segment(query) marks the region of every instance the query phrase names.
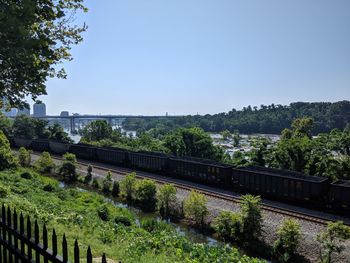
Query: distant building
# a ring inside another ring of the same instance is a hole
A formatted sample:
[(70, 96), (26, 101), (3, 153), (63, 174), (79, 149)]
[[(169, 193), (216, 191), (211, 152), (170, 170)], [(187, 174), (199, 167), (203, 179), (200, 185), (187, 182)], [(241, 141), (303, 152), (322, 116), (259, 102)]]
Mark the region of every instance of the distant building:
[(36, 117), (45, 117), (46, 115), (46, 105), (43, 103), (35, 103), (33, 106), (33, 116)]
[(30, 116), (30, 108), (26, 109), (28, 108), (24, 108), (21, 110), (19, 109), (17, 113), (17, 116), (23, 115), (28, 116)]
[(60, 116), (63, 117), (68, 117), (69, 116), (69, 112), (67, 111), (61, 111)]

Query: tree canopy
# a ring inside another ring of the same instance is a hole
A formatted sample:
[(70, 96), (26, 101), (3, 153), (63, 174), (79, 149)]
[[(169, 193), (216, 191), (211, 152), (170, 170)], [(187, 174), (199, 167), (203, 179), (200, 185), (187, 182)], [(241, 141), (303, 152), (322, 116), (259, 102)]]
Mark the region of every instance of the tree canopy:
[(70, 53), (71, 47), (82, 41), (81, 33), (86, 30), (86, 24), (79, 26), (74, 23), (74, 17), (77, 12), (88, 10), (83, 6), (83, 0), (25, 0), (21, 1), (5, 0), (0, 0), (0, 98), (6, 97), (9, 104), (12, 106), (22, 107), (27, 105), (24, 100), (26, 96), (30, 96), (34, 100), (41, 95), (46, 94), (46, 83), (47, 78), (52, 77), (65, 78), (66, 74), (63, 68), (58, 65), (64, 61), (73, 59)]

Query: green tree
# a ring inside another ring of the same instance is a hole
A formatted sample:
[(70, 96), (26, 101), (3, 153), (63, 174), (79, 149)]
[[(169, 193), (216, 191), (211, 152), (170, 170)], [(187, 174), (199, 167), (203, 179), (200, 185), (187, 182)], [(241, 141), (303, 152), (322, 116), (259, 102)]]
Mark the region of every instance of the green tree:
[(232, 136), (230, 132), (231, 131), (225, 130), (221, 132), (221, 136), (223, 137), (223, 140), (226, 140), (231, 138)]
[(75, 181), (78, 179), (78, 175), (76, 171), (76, 163), (77, 165), (76, 157), (74, 154), (70, 153), (67, 153), (63, 155), (63, 161), (60, 167), (59, 168), (59, 174), (63, 176), (64, 179), (68, 179), (70, 181)]
[(320, 259), (322, 263), (332, 263), (332, 254), (339, 254), (345, 249), (344, 244), (345, 241), (350, 239), (350, 227), (346, 226), (340, 221), (336, 222), (332, 222), (328, 223), (327, 229), (323, 232), (318, 235), (317, 239), (321, 246), (320, 251)]
[(30, 139), (34, 139), (36, 135), (35, 132), (35, 125), (31, 118), (27, 116), (23, 115), (19, 115), (21, 116), (16, 117), (13, 124), (12, 129), (12, 133), (15, 138), (21, 138)]
[(203, 226), (205, 222), (205, 219), (208, 213), (208, 210), (206, 206), (207, 200), (207, 199), (204, 195), (199, 193), (196, 191), (192, 190), (189, 195), (184, 201), (184, 213), (187, 219), (188, 218), (194, 220), (195, 224), (199, 226)]
[(89, 164), (87, 168), (87, 174), (84, 179), (84, 183), (89, 184), (92, 180), (92, 171), (93, 169), (91, 165)]
[(313, 125), (314, 123), (312, 118), (308, 117), (303, 117), (305, 118), (299, 118), (295, 119), (292, 123), (293, 136), (298, 137), (302, 137), (306, 136), (309, 138), (313, 137), (312, 136), (312, 131)]
[(246, 241), (259, 238), (261, 234), (262, 220), (261, 207), (260, 209), (261, 200), (260, 196), (258, 196), (248, 195), (250, 194), (242, 196), (241, 211), (241, 215), (243, 227), (243, 240)]
[(136, 180), (136, 175), (135, 173), (131, 173), (124, 177), (120, 182), (120, 190), (121, 196), (127, 200), (127, 201), (131, 201), (134, 197)]
[(6, 97), (10, 105), (21, 107), (29, 105), (23, 101), (26, 96), (30, 96), (34, 100), (41, 95), (46, 94), (46, 82), (49, 77), (55, 77), (64, 78), (66, 75), (63, 68), (57, 66), (65, 60), (72, 60), (70, 50), (72, 46), (82, 41), (81, 33), (87, 29), (85, 25), (80, 27), (73, 24), (75, 13), (81, 10), (86, 11), (86, 8), (82, 4), (83, 0), (68, 0), (28, 1), (22, 1), (2, 0), (0, 6), (0, 98)]
[(141, 180), (136, 183), (135, 192), (135, 198), (137, 202), (143, 210), (148, 212), (152, 212), (155, 210), (157, 201), (156, 196), (157, 191), (156, 187), (155, 182), (149, 179), (145, 179)]
[(0, 112), (0, 130), (2, 130), (6, 137), (9, 137), (12, 133), (11, 128), (12, 130), (12, 124), (13, 124), (12, 122), (8, 117), (4, 116), (2, 112)]
[(91, 141), (99, 141), (99, 140), (111, 138), (112, 132), (112, 127), (104, 120), (97, 120), (91, 122), (87, 125), (85, 126), (81, 132), (82, 138), (82, 140)]
[(238, 241), (241, 235), (243, 226), (241, 217), (239, 214), (230, 212), (231, 211), (222, 211), (215, 219), (214, 218), (213, 227), (217, 234), (225, 241)]
[(48, 127), (48, 132), (49, 130), (50, 135), (49, 139), (54, 140), (60, 141), (61, 142), (72, 143), (73, 141), (69, 136), (59, 124), (55, 123), (54, 125)]
[(16, 167), (18, 165), (18, 161), (14, 154), (12, 153), (9, 142), (2, 130), (0, 130), (0, 170), (2, 170)]
[(112, 185), (112, 175), (110, 171), (108, 171), (106, 177), (103, 179), (102, 184), (102, 191), (106, 193), (110, 193)]
[(278, 228), (278, 238), (275, 242), (273, 246), (273, 253), (275, 258), (280, 262), (291, 262), (296, 252), (301, 236), (300, 225), (296, 221), (291, 219), (288, 219), (283, 221), (282, 225)]
[(24, 147), (20, 147), (18, 154), (18, 156), (19, 164), (23, 167), (29, 167), (31, 163), (31, 152), (30, 150), (26, 150)]
[(55, 164), (51, 156), (48, 152), (43, 152), (40, 157), (36, 162), (35, 160), (34, 166), (39, 172), (44, 173), (51, 173), (55, 167)]
[(111, 193), (113, 197), (118, 197), (120, 190), (119, 182), (118, 181), (114, 181), (113, 184)]
[(162, 218), (166, 218), (170, 216), (171, 215), (171, 211), (176, 202), (177, 198), (176, 197), (176, 193), (177, 191), (175, 186), (171, 184), (165, 184), (159, 189), (157, 197), (158, 201), (158, 208)]

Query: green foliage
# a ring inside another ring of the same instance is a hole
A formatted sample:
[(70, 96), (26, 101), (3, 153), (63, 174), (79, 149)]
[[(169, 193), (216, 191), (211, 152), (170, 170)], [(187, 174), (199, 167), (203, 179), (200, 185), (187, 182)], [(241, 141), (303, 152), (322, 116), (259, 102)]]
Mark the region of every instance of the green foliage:
[(26, 171), (22, 173), (21, 174), (21, 178), (28, 179), (32, 179), (33, 177), (31, 173), (27, 171)]
[(111, 193), (113, 197), (118, 197), (119, 195), (120, 189), (119, 182), (117, 181), (113, 181), (112, 189)]
[(216, 232), (224, 241), (238, 241), (242, 232), (243, 225), (242, 220), (239, 214), (234, 213), (227, 211), (222, 211), (215, 219), (213, 223), (213, 227)]
[(97, 208), (97, 213), (100, 219), (104, 221), (109, 221), (110, 219), (110, 212), (109, 207), (105, 204), (102, 205)]
[(26, 150), (24, 147), (20, 147), (18, 154), (18, 157), (19, 163), (22, 167), (26, 167), (30, 166), (31, 162), (31, 152), (30, 150)]
[(208, 213), (208, 210), (206, 206), (207, 200), (207, 199), (204, 195), (192, 190), (188, 196), (184, 201), (184, 213), (186, 217), (186, 218), (194, 220), (195, 223), (199, 226), (203, 226), (205, 222), (205, 219)]
[(39, 138), (44, 139), (48, 139), (51, 133), (47, 130), (46, 126), (47, 128), (48, 121), (40, 119), (35, 119), (28, 116), (22, 115), (16, 117), (13, 123), (12, 128), (12, 134), (15, 138), (34, 139)]
[(142, 179), (144, 180), (137, 181), (135, 189), (135, 199), (138, 204), (144, 211), (151, 212), (155, 210), (157, 201), (156, 199), (156, 195), (157, 191), (154, 181), (147, 179)]
[(278, 238), (275, 242), (273, 246), (273, 254), (276, 259), (280, 262), (291, 262), (296, 252), (301, 237), (300, 226), (296, 221), (291, 219), (288, 219), (283, 221), (282, 225), (278, 228)]
[(97, 178), (93, 178), (92, 185), (94, 188), (99, 189), (101, 188), (99, 180)]
[(121, 224), (125, 226), (131, 226), (133, 223), (133, 218), (129, 216), (125, 215), (118, 215), (114, 218), (114, 222), (117, 224)]
[(36, 162), (35, 160), (34, 166), (39, 172), (44, 173), (48, 173), (48, 174), (52, 173), (53, 169), (55, 168), (55, 164), (51, 156), (48, 152), (43, 152), (40, 157)]
[[(10, 136), (12, 131), (11, 132), (12, 126), (12, 120), (9, 119), (11, 118), (6, 117), (1, 111), (0, 113), (0, 130), (4, 133), (6, 137), (8, 137)], [(7, 106), (5, 105), (4, 105), (2, 106)], [(0, 101), (1, 103), (1, 99)]]
[(158, 204), (158, 208), (162, 218), (166, 218), (173, 214), (174, 206), (177, 200), (176, 195), (177, 190), (175, 186), (171, 184), (164, 184), (163, 186), (159, 188), (158, 194), (157, 196)]
[(82, 0), (68, 0), (43, 2), (39, 1), (25, 1), (15, 2), (8, 0), (1, 1), (0, 22), (0, 55), (2, 63), (0, 65), (0, 98), (6, 97), (11, 106), (17, 106), (22, 107), (28, 105), (23, 101), (26, 96), (29, 96), (35, 100), (38, 96), (46, 94), (46, 82), (48, 77), (57, 77), (62, 78), (66, 76), (63, 68), (57, 66), (65, 60), (71, 60), (70, 50), (72, 46), (82, 41), (81, 33), (87, 29), (85, 25), (81, 27), (72, 24), (75, 12), (86, 11), (82, 4)]
[(124, 177), (120, 182), (120, 192), (121, 196), (127, 200), (127, 201), (131, 201), (134, 197), (136, 181), (136, 175), (135, 173), (131, 173)]
[(61, 141), (59, 142), (73, 143), (73, 141), (69, 136), (69, 134), (64, 131), (64, 129), (58, 124), (56, 123), (51, 126), (48, 127), (48, 132), (49, 130), (50, 135), (49, 139), (52, 140)]
[(155, 218), (151, 217), (145, 217), (147, 218), (143, 218), (141, 222), (141, 227), (146, 230), (146, 231), (151, 232), (168, 231), (170, 232), (171, 231), (171, 227), (166, 223), (164, 221), (160, 221)]
[(77, 163), (75, 154), (69, 153), (65, 153), (63, 156), (63, 161), (60, 167), (59, 168), (59, 174), (63, 176), (64, 179), (67, 179), (72, 182), (77, 181), (78, 177), (78, 175), (76, 171), (76, 163)]
[(225, 130), (221, 132), (221, 136), (223, 137), (223, 140), (226, 140), (231, 138), (232, 136), (230, 132), (231, 131)]
[(47, 192), (51, 192), (55, 190), (55, 186), (53, 184), (47, 183), (49, 184), (44, 185), (43, 190)]
[(327, 229), (323, 232), (318, 235), (317, 239), (321, 246), (320, 253), (320, 261), (323, 263), (332, 263), (332, 254), (340, 254), (344, 249), (344, 243), (346, 240), (350, 240), (350, 227), (346, 226), (340, 221), (336, 222), (332, 222), (328, 223)]
[(242, 237), (244, 241), (247, 241), (260, 238), (261, 232), (262, 220), (261, 207), (260, 209), (261, 200), (260, 196), (247, 195), (243, 195), (245, 196), (242, 196), (241, 211), (241, 216), (243, 227), (243, 237)]
[(87, 168), (87, 174), (84, 179), (84, 183), (89, 184), (92, 180), (92, 171), (93, 169), (91, 165), (89, 164)]
[(2, 170), (16, 167), (18, 165), (18, 161), (16, 157), (14, 155), (11, 150), (10, 145), (8, 140), (4, 134), (3, 131), (0, 130), (0, 171)]
[(103, 179), (102, 184), (102, 191), (105, 193), (110, 193), (112, 185), (112, 175), (110, 171), (108, 171), (106, 177)]
[(0, 186), (0, 198), (6, 198), (10, 193), (10, 188), (6, 186), (1, 183)]
[(104, 120), (95, 120), (86, 125), (81, 132), (82, 138), (82, 140), (91, 141), (99, 141), (99, 140), (111, 138), (112, 134), (112, 127)]

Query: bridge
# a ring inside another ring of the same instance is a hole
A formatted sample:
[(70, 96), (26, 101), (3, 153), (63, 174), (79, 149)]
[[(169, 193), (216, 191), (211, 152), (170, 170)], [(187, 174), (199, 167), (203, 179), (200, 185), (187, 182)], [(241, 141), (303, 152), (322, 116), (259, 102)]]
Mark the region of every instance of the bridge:
[[(107, 121), (109, 125), (112, 125), (112, 121), (116, 119), (121, 120), (123, 120), (129, 118), (155, 119), (168, 118), (168, 119), (173, 118), (184, 117), (181, 115), (174, 115), (170, 116), (166, 115), (155, 115), (151, 116), (137, 115), (73, 115), (65, 116), (51, 115), (47, 115), (45, 116), (30, 116), (33, 118), (50, 120), (59, 119), (66, 119), (70, 120), (70, 125), (71, 131), (75, 131), (75, 124), (76, 120), (83, 120), (81, 119), (90, 120), (96, 120), (100, 119), (105, 120)], [(14, 117), (9, 117), (12, 118), (16, 118)]]

